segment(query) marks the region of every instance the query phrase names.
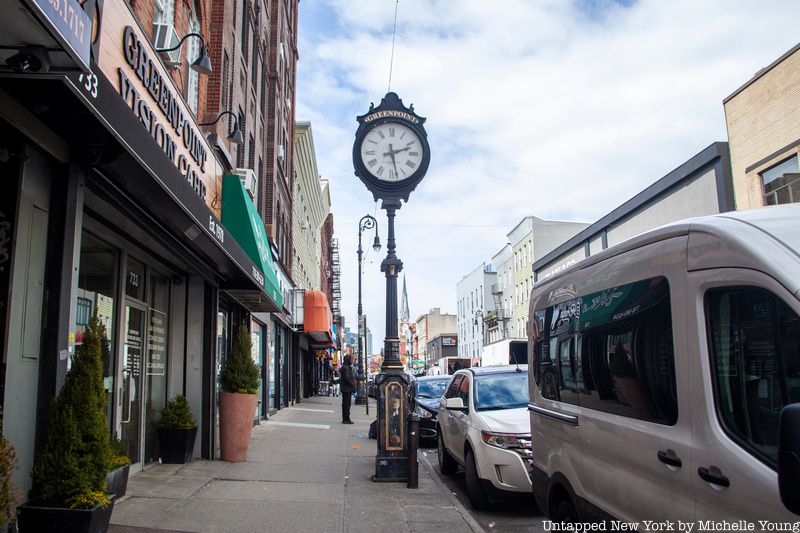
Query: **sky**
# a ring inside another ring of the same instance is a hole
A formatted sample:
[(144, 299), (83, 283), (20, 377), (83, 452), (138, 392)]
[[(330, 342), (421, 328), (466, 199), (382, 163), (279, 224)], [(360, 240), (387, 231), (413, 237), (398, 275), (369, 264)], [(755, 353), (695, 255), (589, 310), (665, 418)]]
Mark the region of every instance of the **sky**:
[[(362, 301), (373, 338), (373, 353), (380, 353), (385, 335), (385, 277), (379, 266), (386, 253), (386, 215), (354, 173), (351, 157), (357, 118), (391, 90), (423, 117), (432, 155), (427, 175), (396, 215), (397, 254), (404, 266), (397, 285), (400, 298), (405, 276), (412, 320), (434, 308), (456, 314), (456, 283), (505, 246), (508, 232), (525, 216), (592, 223), (714, 142), (727, 140), (722, 100), (799, 42), (800, 0), (300, 0), (299, 13), (296, 120), (311, 120), (318, 170), (330, 183), (335, 236), (339, 244), (344, 325), (354, 328), (357, 322), (358, 222), (365, 213), (376, 217), (383, 250), (372, 252), (372, 232), (363, 233)], [(395, 9), (398, 13), (392, 54)]]

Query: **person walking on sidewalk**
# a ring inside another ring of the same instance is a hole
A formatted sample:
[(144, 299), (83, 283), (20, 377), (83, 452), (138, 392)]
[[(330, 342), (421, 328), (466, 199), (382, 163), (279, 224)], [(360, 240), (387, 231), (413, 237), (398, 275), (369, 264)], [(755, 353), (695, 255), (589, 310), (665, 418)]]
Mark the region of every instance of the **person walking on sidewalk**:
[(351, 355), (344, 355), (343, 362), (339, 372), (340, 376), (340, 389), (342, 396), (342, 424), (354, 424), (350, 419), (350, 410), (352, 398), (352, 394), (356, 388), (356, 382), (351, 364)]

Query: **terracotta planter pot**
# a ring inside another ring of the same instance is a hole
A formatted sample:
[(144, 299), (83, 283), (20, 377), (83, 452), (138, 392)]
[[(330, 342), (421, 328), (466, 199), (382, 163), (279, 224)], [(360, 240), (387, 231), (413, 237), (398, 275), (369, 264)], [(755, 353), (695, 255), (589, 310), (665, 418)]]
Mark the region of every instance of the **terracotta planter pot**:
[(220, 407), (220, 434), (221, 456), (222, 460), (232, 462), (241, 462), (245, 461), (253, 424), (254, 415), (258, 399), (256, 394), (246, 394), (221, 392), (219, 401)]

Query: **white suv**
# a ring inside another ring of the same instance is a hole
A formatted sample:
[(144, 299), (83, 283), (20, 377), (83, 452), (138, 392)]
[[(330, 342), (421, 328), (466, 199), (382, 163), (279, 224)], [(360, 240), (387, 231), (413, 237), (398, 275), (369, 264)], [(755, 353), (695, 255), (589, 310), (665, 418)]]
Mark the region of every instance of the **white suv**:
[(464, 466), (468, 498), (475, 509), (485, 508), (489, 502), (489, 494), (495, 490), (511, 492), (532, 492), (529, 471), (532, 459), (530, 426), (527, 412), (528, 398), (528, 377), (526, 364), (491, 367), (476, 367), (460, 370), (455, 373), (440, 403), (438, 426), (438, 459), (441, 472), (447, 475), (455, 473), (459, 463)]

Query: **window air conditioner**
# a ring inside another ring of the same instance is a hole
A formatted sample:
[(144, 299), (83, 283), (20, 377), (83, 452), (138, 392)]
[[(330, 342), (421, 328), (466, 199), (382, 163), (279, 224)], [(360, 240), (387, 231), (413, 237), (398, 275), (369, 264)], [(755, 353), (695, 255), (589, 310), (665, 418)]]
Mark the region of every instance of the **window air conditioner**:
[(277, 150), (277, 155), (280, 160), (283, 160), (285, 156), (285, 149), (284, 145), (280, 144), (282, 145), (278, 145)]
[(251, 199), (253, 201), (257, 193), (258, 181), (256, 176), (253, 170), (248, 168), (236, 168), (233, 173), (240, 177), (240, 178)]
[[(153, 23), (154, 45), (156, 49), (168, 48), (172, 48), (178, 45), (180, 39), (172, 25), (163, 23)], [(177, 49), (169, 52), (158, 52), (168, 67), (176, 67), (180, 65), (181, 59), (181, 49), (179, 46)]]

